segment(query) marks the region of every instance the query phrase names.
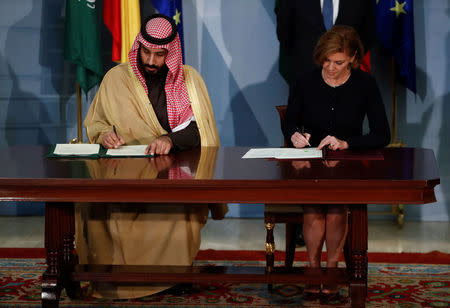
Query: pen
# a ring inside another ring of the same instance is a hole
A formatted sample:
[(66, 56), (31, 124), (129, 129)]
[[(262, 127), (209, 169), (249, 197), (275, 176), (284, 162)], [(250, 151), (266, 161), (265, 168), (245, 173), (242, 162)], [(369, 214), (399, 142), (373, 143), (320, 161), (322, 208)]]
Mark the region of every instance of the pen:
[[(296, 126), (296, 131), (302, 135), (306, 140), (306, 136), (304, 134), (304, 128), (303, 126), (301, 130), (297, 127)], [(307, 139), (307, 144), (310, 148), (311, 146), (311, 145)]]
[(113, 127), (114, 134), (115, 134), (117, 138), (119, 138), (117, 134), (116, 128), (114, 124)]

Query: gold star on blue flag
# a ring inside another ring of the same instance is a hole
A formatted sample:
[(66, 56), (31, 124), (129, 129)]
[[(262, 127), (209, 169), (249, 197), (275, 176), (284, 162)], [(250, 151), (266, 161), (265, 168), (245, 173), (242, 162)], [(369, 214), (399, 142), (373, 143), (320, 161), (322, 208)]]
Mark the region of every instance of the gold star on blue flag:
[(376, 25), (377, 31), (377, 35), (384, 46), (393, 57), (400, 69), (401, 76), (405, 79), (406, 85), (411, 91), (416, 92), (416, 74), (415, 57), (414, 34), (413, 0), (384, 0), (376, 2), (376, 15), (377, 21)]
[(174, 19), (180, 39), (182, 49), (183, 61), (184, 63), (184, 44), (183, 25), (182, 4), (182, 0), (152, 0), (152, 3), (158, 12)]

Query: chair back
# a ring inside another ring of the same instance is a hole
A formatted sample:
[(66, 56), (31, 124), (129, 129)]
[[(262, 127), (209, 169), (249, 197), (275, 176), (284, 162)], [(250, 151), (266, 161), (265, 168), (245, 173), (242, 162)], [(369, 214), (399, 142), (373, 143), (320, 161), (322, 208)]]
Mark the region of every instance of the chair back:
[[(279, 105), (274, 107), (278, 110), (278, 112), (280, 120), (280, 127), (282, 132), (283, 132), (283, 128), (284, 126), (286, 113), (287, 107), (287, 105)], [(284, 140), (284, 147), (287, 147), (288, 143), (288, 142), (283, 136)], [(283, 135), (284, 137), (284, 134)]]

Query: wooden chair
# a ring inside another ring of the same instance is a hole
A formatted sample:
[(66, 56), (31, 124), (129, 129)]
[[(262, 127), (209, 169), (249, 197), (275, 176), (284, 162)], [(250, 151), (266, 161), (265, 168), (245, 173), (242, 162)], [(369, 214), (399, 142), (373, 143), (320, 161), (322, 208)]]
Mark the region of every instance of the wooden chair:
[[(295, 253), (297, 228), (298, 224), (303, 223), (303, 211), (302, 207), (296, 204), (265, 204), (264, 218), (266, 230), (266, 241), (265, 245), (266, 259), (266, 271), (271, 272), (274, 267), (274, 260), (275, 246), (273, 233), (273, 229), (276, 223), (286, 223), (286, 234), (285, 232), (286, 241), (285, 252), (286, 250), (285, 261), (285, 267), (292, 267), (294, 259)], [(280, 119), (281, 130), (284, 123), (287, 106), (285, 104), (280, 106), (276, 106)], [(269, 291), (272, 291), (272, 285), (268, 284)], [(284, 146), (287, 147), (287, 141), (284, 139)]]

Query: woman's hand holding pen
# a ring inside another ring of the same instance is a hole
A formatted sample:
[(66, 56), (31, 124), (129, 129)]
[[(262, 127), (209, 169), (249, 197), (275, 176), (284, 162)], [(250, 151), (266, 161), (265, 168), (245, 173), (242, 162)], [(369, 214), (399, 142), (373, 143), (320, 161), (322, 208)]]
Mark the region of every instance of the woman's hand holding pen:
[(307, 146), (310, 146), (309, 141), (309, 140), (311, 136), (309, 133), (305, 133), (303, 134), (297, 131), (291, 137), (291, 141), (295, 148), (303, 148)]
[(106, 132), (108, 133), (103, 134), (102, 141), (102, 145), (104, 148), (111, 149), (117, 148), (126, 143), (124, 142), (123, 138), (120, 135), (113, 131)]
[(348, 149), (348, 144), (346, 141), (342, 140), (339, 139), (333, 136), (328, 135), (328, 136), (323, 139), (322, 140), (319, 145), (318, 148), (320, 150), (326, 146), (331, 150), (335, 151), (338, 150), (343, 150)]

